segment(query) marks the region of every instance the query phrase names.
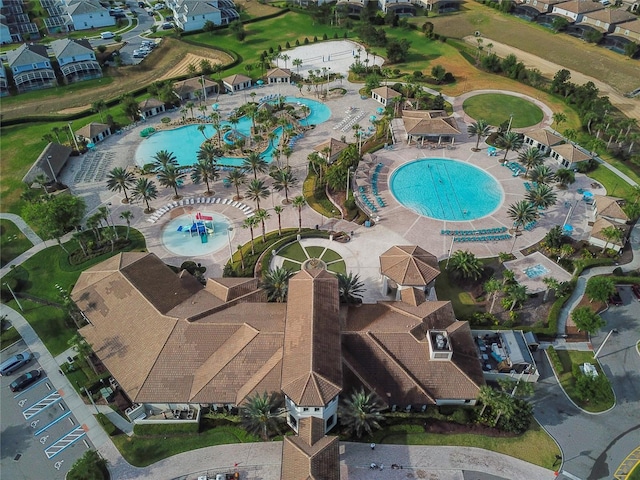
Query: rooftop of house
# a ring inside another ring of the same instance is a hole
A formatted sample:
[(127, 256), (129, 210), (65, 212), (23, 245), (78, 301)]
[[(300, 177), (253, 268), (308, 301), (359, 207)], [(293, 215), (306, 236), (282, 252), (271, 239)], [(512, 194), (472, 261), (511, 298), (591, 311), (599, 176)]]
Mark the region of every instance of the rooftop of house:
[(51, 44), (52, 50), (57, 58), (63, 58), (72, 57), (94, 52), (88, 40), (84, 39), (60, 39), (58, 40), (54, 40)]
[(268, 70), (266, 74), (267, 78), (280, 78), (287, 77), (285, 78), (291, 77), (291, 69), (281, 68), (277, 67), (279, 68), (275, 68)]
[(402, 95), (401, 93), (387, 86), (382, 86), (372, 90), (372, 94), (374, 93), (380, 97), (385, 99), (389, 99), (397, 97)]
[(622, 204), (624, 203), (624, 199), (616, 197), (596, 195), (594, 198), (598, 216), (604, 216), (606, 217), (624, 220), (625, 222), (630, 220), (629, 216), (624, 211), (622, 208)]
[(576, 163), (584, 161), (591, 160), (592, 158), (591, 156), (585, 153), (571, 144), (562, 144), (551, 147), (553, 150), (563, 158), (568, 161), (572, 163)]
[(47, 50), (44, 45), (36, 44), (26, 44), (26, 43), (13, 50), (9, 50), (6, 54), (9, 67), (14, 67), (39, 63), (45, 61), (49, 61)]
[(536, 130), (525, 132), (525, 136), (530, 138), (541, 144), (545, 145), (549, 147), (557, 145), (564, 143), (563, 137), (554, 133), (547, 129), (536, 129)]

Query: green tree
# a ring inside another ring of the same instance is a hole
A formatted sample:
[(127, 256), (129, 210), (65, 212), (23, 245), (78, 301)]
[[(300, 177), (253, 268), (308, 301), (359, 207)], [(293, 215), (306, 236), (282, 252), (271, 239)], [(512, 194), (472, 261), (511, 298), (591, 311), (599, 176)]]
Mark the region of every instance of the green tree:
[(128, 94), (123, 96), (122, 97), (120, 102), (124, 114), (128, 117), (133, 121), (137, 120), (139, 116), (139, 108), (138, 103), (132, 95)]
[(431, 75), (435, 80), (437, 84), (441, 84), (444, 80), (446, 76), (447, 73), (445, 69), (442, 65), (436, 65), (432, 67), (431, 74)]
[(553, 122), (556, 126), (556, 130), (560, 131), (559, 130), (561, 124), (566, 122), (567, 121), (567, 117), (564, 113), (560, 112), (557, 112), (552, 115)]
[(102, 113), (107, 108), (106, 104), (104, 100), (97, 100), (91, 104), (91, 111), (99, 114), (101, 123), (103, 122), (103, 118)]
[(273, 391), (270, 395), (265, 392), (261, 394), (256, 393), (252, 396), (247, 398), (240, 408), (240, 416), (244, 427), (250, 432), (259, 435), (264, 441), (268, 440), (269, 436), (275, 434), (280, 434), (284, 421), (284, 412), (281, 394)]
[(254, 228), (258, 225), (259, 221), (255, 215), (250, 217), (245, 218), (242, 224), (242, 228), (249, 229), (250, 231), (251, 245), (251, 249), (252, 255), (255, 255), (254, 242)]
[(130, 210), (126, 210), (122, 212), (121, 212), (119, 216), (122, 219), (126, 221), (127, 227), (125, 239), (128, 240), (129, 238), (130, 229), (131, 223), (131, 219), (135, 217), (134, 216), (133, 214)]
[(178, 167), (178, 163), (177, 159), (173, 153), (166, 150), (159, 151), (152, 157), (154, 169), (157, 171), (167, 168), (169, 166)]
[(258, 221), (260, 221), (262, 229), (262, 237), (263, 243), (266, 242), (266, 234), (265, 221), (269, 219), (270, 218), (270, 214), (265, 209), (261, 209), (259, 208), (255, 213), (254, 217), (258, 219)]
[(505, 150), (503, 161), (506, 161), (506, 158), (509, 151), (518, 151), (522, 146), (524, 141), (522, 135), (514, 131), (508, 131), (499, 135), (496, 140), (496, 145), (501, 148)]
[(385, 418), (381, 415), (382, 407), (382, 403), (375, 393), (365, 393), (364, 388), (354, 392), (347, 398), (343, 402), (339, 409), (340, 421), (341, 425), (346, 429), (349, 435), (355, 435), (358, 439), (365, 433), (370, 436), (374, 429), (381, 429), (381, 424)]
[(604, 228), (600, 232), (605, 239), (605, 244), (601, 252), (604, 253), (608, 247), (609, 243), (613, 243), (618, 244), (624, 237), (624, 231), (614, 226), (609, 226)]
[(478, 280), (482, 275), (483, 271), (483, 267), (481, 262), (472, 252), (459, 250), (451, 255), (449, 262), (449, 268), (455, 276), (466, 279)]
[(359, 275), (354, 275), (351, 271), (347, 274), (339, 273), (337, 275), (340, 298), (340, 301), (348, 305), (362, 303), (362, 296), (365, 290), (364, 283), (360, 281)]
[(501, 282), (494, 277), (491, 277), (484, 285), (484, 289), (487, 294), (492, 297), (491, 305), (489, 311), (490, 315), (492, 313), (498, 293), (502, 290), (502, 286)]
[(121, 167), (116, 167), (107, 173), (107, 187), (110, 191), (123, 192), (125, 197), (124, 203), (129, 203), (129, 198), (127, 192), (133, 185), (135, 182), (135, 177), (132, 173)]
[(534, 207), (539, 208), (545, 209), (555, 205), (557, 200), (557, 196), (553, 190), (553, 188), (545, 184), (537, 184), (526, 194), (526, 198)]
[(302, 208), (307, 204), (306, 200), (304, 196), (300, 195), (301, 196), (296, 196), (293, 200), (292, 205), (297, 209), (298, 213), (299, 232), (300, 230), (301, 232), (302, 224), (301, 212)]
[(149, 204), (149, 201), (157, 198), (157, 188), (154, 182), (146, 178), (139, 178), (132, 191), (132, 195), (133, 199), (140, 199), (144, 201), (146, 205), (145, 213), (150, 213), (152, 210)]
[(498, 382), (499, 385), (503, 391), (513, 397), (526, 398), (532, 396), (534, 392), (534, 384), (531, 382), (522, 381), (522, 379), (516, 380), (509, 378), (499, 379)]
[(233, 185), (236, 190), (236, 195), (235, 200), (239, 200), (242, 198), (239, 191), (239, 187), (245, 183), (246, 179), (246, 175), (242, 169), (238, 168), (233, 168), (227, 176), (227, 179), (231, 185)]
[(590, 300), (590, 302), (596, 301), (606, 303), (612, 295), (613, 296), (616, 292), (615, 283), (612, 278), (603, 276), (595, 276), (588, 279), (585, 289), (585, 294)]
[(534, 221), (538, 218), (537, 208), (527, 200), (522, 200), (509, 206), (507, 213), (508, 217), (513, 221), (516, 228), (516, 235), (520, 228)]
[(513, 311), (516, 305), (521, 305), (527, 300), (526, 285), (516, 284), (509, 285), (506, 289), (506, 298), (511, 305), (510, 306), (509, 311)]
[(578, 307), (574, 309), (571, 315), (574, 323), (579, 330), (592, 334), (597, 333), (600, 329), (606, 325), (606, 322), (596, 313), (592, 311), (590, 307), (586, 306)]
[(541, 184), (548, 184), (554, 181), (555, 177), (554, 173), (548, 166), (544, 165), (540, 165), (535, 167), (530, 171), (529, 178), (534, 182)]
[(257, 179), (257, 174), (267, 172), (268, 168), (268, 163), (262, 157), (258, 152), (250, 152), (247, 158), (243, 159), (243, 168), (248, 171), (252, 171), (254, 175), (254, 179)]
[(274, 214), (275, 212), (278, 218), (278, 235), (281, 236), (282, 232), (281, 233), (282, 228), (281, 223), (281, 215), (284, 211), (284, 207), (279, 205), (278, 205), (274, 207)]
[(289, 168), (285, 168), (283, 169), (277, 169), (271, 172), (271, 176), (274, 180), (273, 187), (276, 191), (284, 191), (285, 195), (285, 203), (288, 204), (289, 203), (288, 192), (289, 194), (289, 189), (297, 185), (298, 180), (293, 174)]
[(283, 267), (276, 267), (276, 268), (268, 271), (263, 277), (261, 281), (261, 286), (266, 292), (268, 301), (272, 302), (283, 303), (287, 300), (289, 278), (293, 275), (292, 272)]
[(260, 200), (266, 198), (270, 195), (270, 191), (262, 180), (252, 179), (249, 184), (246, 192), (247, 198), (257, 203), (256, 204), (257, 210), (261, 209), (260, 208)]
[(565, 168), (561, 168), (556, 171), (555, 176), (556, 180), (557, 180), (561, 187), (566, 188), (570, 184), (575, 183), (575, 176), (574, 172)]
[(474, 150), (477, 151), (479, 150), (479, 142), (484, 138), (491, 134), (492, 128), (484, 119), (480, 119), (476, 122), (475, 122), (468, 126), (467, 131), (470, 137), (476, 137), (476, 145)]
[(526, 168), (525, 176), (527, 176), (530, 169), (543, 164), (544, 160), (544, 155), (537, 147), (531, 147), (519, 153), (518, 159)]
[(210, 188), (210, 182), (215, 181), (219, 176), (218, 170), (215, 164), (206, 160), (199, 159), (197, 163), (192, 167), (191, 178), (194, 184), (198, 184), (203, 180), (205, 183), (207, 188), (206, 195), (212, 195), (213, 193)]
[(551, 290), (555, 290), (553, 291), (557, 293), (561, 285), (559, 281), (554, 278), (550, 277), (544, 277), (542, 280), (545, 285), (547, 288), (544, 295), (543, 302), (547, 301), (548, 294)]
[(107, 461), (103, 458), (94, 450), (88, 450), (77, 460), (76, 460), (66, 476), (66, 480), (107, 480), (109, 476), (107, 469)]
[(182, 183), (186, 175), (178, 168), (172, 165), (168, 165), (168, 166), (160, 170), (157, 174), (158, 182), (163, 186), (167, 188), (173, 188), (174, 192), (174, 196), (173, 199), (176, 200), (180, 198), (180, 196), (177, 189)]
[(544, 242), (548, 248), (553, 249), (558, 249), (562, 246), (563, 242), (563, 236), (562, 227), (556, 225), (550, 229), (544, 238)]

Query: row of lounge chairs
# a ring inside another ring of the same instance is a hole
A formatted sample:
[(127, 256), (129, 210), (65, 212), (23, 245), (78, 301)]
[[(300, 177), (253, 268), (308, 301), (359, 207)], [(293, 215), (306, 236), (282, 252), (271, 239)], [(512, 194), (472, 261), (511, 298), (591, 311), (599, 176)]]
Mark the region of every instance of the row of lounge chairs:
[(303, 138), (304, 134), (303, 132), (292, 137), (289, 141), (288, 147), (293, 148), (295, 144), (299, 139)]
[(345, 126), (352, 120), (352, 115), (354, 115), (353, 119), (356, 116), (361, 114), (355, 114), (355, 112), (359, 109), (356, 107), (351, 107), (345, 112), (348, 115), (339, 123), (332, 128), (335, 130), (341, 129)]
[(275, 100), (277, 100), (280, 95), (278, 94), (271, 94), (263, 97), (258, 100), (258, 103), (263, 103)]
[(502, 164), (507, 167), (513, 172), (513, 176), (520, 176), (518, 175), (523, 174), (527, 171), (526, 170), (523, 166), (516, 162), (506, 162)]
[(343, 132), (347, 132), (350, 128), (365, 116), (366, 114), (365, 112), (361, 112), (355, 116), (354, 117), (349, 119), (344, 124), (344, 120), (333, 129), (339, 129)]
[(155, 223), (159, 218), (169, 211), (177, 207), (200, 204), (216, 204), (232, 206), (239, 209), (248, 217), (255, 215), (252, 208), (238, 201), (235, 201), (231, 199), (225, 199), (214, 197), (198, 197), (196, 198), (190, 198), (184, 199), (170, 203), (156, 210), (147, 220), (151, 224)]
[(528, 191), (532, 191), (530, 190), (535, 189), (538, 187), (538, 183), (536, 182), (524, 182), (524, 186), (527, 192)]
[(478, 242), (497, 241), (507, 240), (513, 238), (510, 234), (503, 234), (501, 235), (475, 236), (463, 237), (454, 237), (454, 243)]
[(494, 227), (496, 228), (473, 230), (441, 230), (441, 235), (462, 236), (472, 236), (492, 234), (498, 234), (503, 233), (507, 231), (507, 227)]
[(529, 231), (533, 230), (535, 227), (537, 223), (537, 221), (533, 221), (531, 222), (530, 222), (524, 226), (524, 230)]

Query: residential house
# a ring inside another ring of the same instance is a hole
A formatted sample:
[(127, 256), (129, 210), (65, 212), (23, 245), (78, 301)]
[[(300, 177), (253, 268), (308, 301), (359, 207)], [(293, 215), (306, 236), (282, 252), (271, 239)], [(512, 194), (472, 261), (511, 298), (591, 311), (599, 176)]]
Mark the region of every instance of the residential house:
[(390, 11), (397, 15), (409, 15), (414, 16), (416, 12), (416, 6), (411, 2), (407, 0), (378, 0), (378, 6), (382, 12), (386, 13)]
[(65, 83), (70, 83), (102, 77), (102, 70), (93, 50), (88, 40), (82, 39), (78, 40), (74, 39), (60, 39), (52, 42), (51, 47), (58, 61)]
[(173, 0), (167, 2), (167, 6), (172, 9), (175, 23), (180, 28), (187, 32), (192, 31), (202, 30), (207, 22), (211, 22), (215, 25), (225, 25), (239, 18), (239, 15), (235, 9), (235, 4), (230, 0)]
[(535, 130), (524, 133), (524, 145), (536, 148), (546, 155), (549, 155), (552, 147), (560, 145), (564, 143), (563, 137), (546, 129), (537, 129)]
[(267, 82), (268, 84), (285, 83), (291, 83), (291, 70), (284, 68), (274, 68), (269, 70), (266, 74)]
[(107, 124), (92, 122), (91, 123), (83, 127), (75, 132), (76, 137), (79, 142), (87, 141), (87, 143), (91, 143), (95, 144), (102, 141), (112, 134), (111, 127)]
[(593, 29), (604, 34), (613, 33), (617, 25), (620, 24), (637, 19), (637, 16), (621, 8), (607, 8), (585, 14), (579, 24), (579, 26), (585, 29)]
[(217, 82), (211, 80), (203, 76), (199, 76), (176, 82), (173, 85), (173, 90), (182, 102), (196, 100), (206, 101), (209, 96), (217, 95), (219, 90), (219, 86)]
[(7, 21), (7, 17), (3, 14), (0, 14), (0, 44), (6, 44), (13, 43), (13, 40), (10, 28)]
[(335, 162), (338, 158), (341, 152), (349, 146), (349, 144), (333, 138), (330, 139), (321, 143), (317, 145), (313, 148), (315, 152), (317, 152), (326, 160), (327, 164), (331, 164)]
[(346, 15), (359, 15), (362, 11), (368, 4), (370, 0), (337, 0), (336, 5), (345, 10)]
[(146, 119), (167, 111), (164, 102), (152, 97), (144, 100), (139, 103), (139, 111), (142, 118)]
[(252, 84), (252, 80), (251, 78), (241, 74), (236, 74), (222, 79), (223, 85), (227, 93), (232, 93), (246, 89), (251, 88)]
[(6, 69), (5, 69), (4, 65), (1, 61), (0, 64), (0, 97), (3, 97), (9, 95), (9, 86)]
[(398, 92), (387, 86), (383, 86), (372, 90), (371, 94), (373, 99), (385, 106), (389, 105), (392, 100), (402, 96), (402, 94)]
[(577, 23), (581, 22), (585, 14), (590, 13), (607, 8), (600, 3), (589, 0), (571, 0), (553, 5), (552, 14), (562, 16), (570, 23)]
[(57, 82), (55, 73), (50, 60), (45, 46), (36, 44), (24, 44), (16, 49), (7, 52), (8, 65), (12, 72), (14, 81), (19, 92), (34, 90), (56, 86)]
[(514, 4), (514, 13), (517, 15), (523, 15), (528, 18), (533, 19), (540, 15), (544, 15), (552, 12), (554, 4), (556, 4), (565, 2), (567, 0), (526, 0)]
[(30, 18), (27, 10), (24, 5), (24, 0), (0, 0), (0, 44), (17, 43), (29, 40), (32, 41), (40, 38), (38, 27)]
[(562, 167), (575, 170), (580, 162), (588, 161), (592, 159), (592, 156), (588, 154), (584, 151), (571, 144), (562, 144), (551, 147), (551, 151), (550, 156), (558, 162)]
[(625, 43), (629, 43), (631, 42), (640, 44), (640, 19), (637, 19), (617, 24), (613, 33), (617, 39), (621, 39)]
[(402, 110), (402, 119), (406, 133), (406, 139), (409, 145), (413, 139), (417, 143), (424, 144), (425, 141), (438, 143), (445, 142), (454, 141), (456, 135), (460, 134), (455, 118), (442, 110), (425, 111), (421, 110)]
[(31, 185), (42, 175), (47, 178), (48, 182), (57, 182), (59, 175), (69, 158), (72, 152), (72, 148), (56, 143), (48, 143), (31, 167), (25, 175), (22, 180), (26, 185)]
[(70, 19), (69, 28), (73, 30), (84, 30), (112, 26), (116, 25), (116, 18), (110, 15), (108, 9), (104, 7), (96, 0), (69, 0), (66, 6), (66, 13)]
[(621, 198), (596, 195), (594, 198), (594, 205), (596, 216), (604, 218), (608, 221), (617, 223), (618, 224), (627, 224), (630, 220), (629, 216), (624, 211), (622, 207), (625, 205), (625, 200)]
[[(627, 240), (630, 228), (628, 225), (610, 221), (603, 217), (599, 216), (593, 224), (588, 241), (592, 245), (606, 249), (611, 249), (618, 252), (623, 248)], [(615, 228), (621, 231), (621, 238), (617, 239), (611, 237), (606, 234), (610, 228)]]
[(428, 10), (433, 12), (444, 13), (459, 10), (463, 0), (419, 0), (415, 3), (422, 6)]

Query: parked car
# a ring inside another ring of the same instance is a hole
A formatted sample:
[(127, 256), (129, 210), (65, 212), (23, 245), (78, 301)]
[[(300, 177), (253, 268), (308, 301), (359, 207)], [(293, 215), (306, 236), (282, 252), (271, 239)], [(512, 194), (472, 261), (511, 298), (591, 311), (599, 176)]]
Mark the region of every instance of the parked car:
[(164, 30), (168, 30), (174, 28), (174, 24), (171, 22), (166, 22), (162, 24), (162, 29)]
[(116, 14), (123, 14), (124, 12), (125, 11), (121, 8), (110, 8), (109, 10), (109, 14), (112, 16), (116, 16)]
[(164, 3), (156, 3), (153, 7), (154, 10), (158, 11), (166, 8)]
[(151, 49), (155, 48), (157, 45), (154, 41), (148, 40), (144, 40), (141, 42), (141, 46), (144, 47)]
[(25, 352), (14, 355), (0, 364), (0, 376), (6, 376), (12, 374), (12, 373), (28, 363), (33, 359), (33, 355), (29, 352)]
[(640, 285), (636, 284), (635, 284), (630, 288), (632, 288), (632, 292), (638, 301), (640, 301)]
[(138, 3), (138, 7), (143, 8), (147, 7), (146, 6), (145, 2), (139, 1)]
[(117, 13), (113, 13), (112, 16), (117, 19), (121, 19), (126, 18), (126, 14), (123, 12), (115, 12)]
[(115, 35), (113, 32), (107, 31), (106, 32), (102, 32), (100, 36), (101, 36), (101, 39), (112, 39), (116, 36)]
[(132, 56), (135, 58), (144, 58), (147, 56), (148, 52), (140, 49), (136, 49), (135, 51), (134, 49)]
[(619, 306), (623, 304), (623, 302), (619, 292), (616, 289), (616, 291), (609, 299), (609, 304), (616, 305), (614, 306)]
[(9, 387), (12, 392), (16, 392), (21, 390), (25, 388), (37, 380), (41, 375), (41, 370), (33, 370), (22, 375), (12, 382)]

